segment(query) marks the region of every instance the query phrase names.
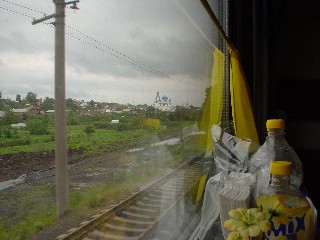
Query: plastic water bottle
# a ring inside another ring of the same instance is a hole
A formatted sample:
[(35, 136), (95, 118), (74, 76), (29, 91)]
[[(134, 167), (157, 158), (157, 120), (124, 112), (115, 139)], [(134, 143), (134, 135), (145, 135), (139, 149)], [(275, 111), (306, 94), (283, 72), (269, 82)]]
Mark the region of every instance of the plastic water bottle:
[(303, 171), (301, 162), (298, 156), (294, 150), (287, 142), (284, 136), (285, 136), (284, 127), (285, 129), (285, 121), (281, 119), (269, 119), (266, 124), (267, 130), (267, 135), (266, 140), (262, 146), (258, 150), (250, 159), (249, 168), (249, 172), (256, 175), (257, 181), (256, 188), (254, 191), (254, 197), (256, 198), (259, 193), (265, 190), (269, 183), (270, 175), (270, 165), (272, 161), (283, 160), (288, 161), (292, 163), (292, 173), (291, 180), (292, 184), (298, 188), (300, 188), (303, 178)]
[(290, 175), (292, 172), (292, 163), (287, 161), (272, 161), (270, 168), (270, 173), (271, 175), (269, 184), (261, 196), (258, 197), (257, 202), (258, 208), (266, 212), (269, 216), (268, 216), (271, 223), (271, 230), (265, 233), (264, 239), (287, 239), (306, 240), (310, 240), (314, 238), (313, 232), (313, 220), (311, 207), (307, 199), (302, 194), (298, 188), (290, 183)]

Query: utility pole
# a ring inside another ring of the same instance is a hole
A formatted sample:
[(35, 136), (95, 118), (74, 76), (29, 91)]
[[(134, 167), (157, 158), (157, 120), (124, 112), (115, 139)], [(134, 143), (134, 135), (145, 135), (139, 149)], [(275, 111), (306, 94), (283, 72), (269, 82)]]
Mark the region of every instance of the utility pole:
[(56, 193), (56, 197), (57, 217), (60, 218), (66, 211), (68, 207), (69, 197), (69, 184), (68, 180), (67, 159), (66, 132), (66, 119), (65, 89), (65, 6), (69, 4), (73, 4), (73, 9), (78, 9), (76, 5), (80, 0), (68, 2), (67, 3), (63, 0), (54, 0), (56, 10), (55, 14), (53, 14), (32, 22), (33, 25), (52, 18), (55, 17), (54, 27), (55, 25), (55, 98), (55, 171)]

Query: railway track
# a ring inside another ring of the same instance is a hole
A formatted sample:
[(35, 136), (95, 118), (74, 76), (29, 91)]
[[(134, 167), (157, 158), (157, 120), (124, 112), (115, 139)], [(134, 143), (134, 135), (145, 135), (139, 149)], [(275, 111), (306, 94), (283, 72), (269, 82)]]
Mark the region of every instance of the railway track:
[(192, 201), (192, 189), (197, 187), (201, 175), (205, 172), (209, 170), (209, 165), (203, 163), (203, 157), (198, 157), (176, 169), (145, 189), (129, 198), (111, 209), (101, 212), (101, 214), (94, 216), (92, 220), (82, 223), (78, 228), (70, 229), (67, 233), (55, 238), (58, 240), (72, 240), (76, 239), (89, 240), (127, 240), (150, 239), (179, 239), (171, 237), (175, 234), (181, 234), (182, 230), (186, 235), (191, 234), (181, 229), (191, 229), (190, 226), (186, 227), (186, 225), (197, 224), (199, 219)]

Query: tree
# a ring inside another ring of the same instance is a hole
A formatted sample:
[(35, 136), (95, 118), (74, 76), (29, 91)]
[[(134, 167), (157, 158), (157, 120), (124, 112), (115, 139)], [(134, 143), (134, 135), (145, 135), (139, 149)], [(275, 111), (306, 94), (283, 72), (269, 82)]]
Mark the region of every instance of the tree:
[(70, 98), (69, 97), (66, 101), (66, 106), (68, 110), (75, 111), (80, 110), (80, 105), (74, 100)]
[(95, 103), (92, 99), (89, 103), (89, 105), (92, 109), (93, 108), (95, 107)]
[(148, 106), (146, 110), (146, 118), (151, 118), (156, 116), (156, 108), (152, 106)]
[(42, 105), (42, 109), (43, 111), (52, 110), (54, 109), (55, 100), (52, 98), (46, 97), (43, 101)]
[(37, 103), (37, 94), (36, 94), (32, 92), (28, 92), (25, 98), (27, 102), (33, 105)]
[(21, 95), (19, 94), (16, 95), (16, 100), (17, 102), (21, 102)]

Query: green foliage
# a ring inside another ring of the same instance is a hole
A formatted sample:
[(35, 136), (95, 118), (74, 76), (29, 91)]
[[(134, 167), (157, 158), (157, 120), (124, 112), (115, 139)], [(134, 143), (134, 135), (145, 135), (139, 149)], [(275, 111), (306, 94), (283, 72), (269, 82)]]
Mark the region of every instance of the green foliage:
[(80, 110), (80, 106), (77, 102), (70, 98), (69, 97), (66, 101), (66, 108), (71, 111), (75, 111), (73, 112)]
[(117, 124), (113, 124), (115, 127), (117, 131), (123, 131), (130, 130), (131, 126), (130, 124), (126, 123), (119, 123)]
[(21, 100), (21, 95), (19, 94), (16, 95), (16, 100), (17, 102), (21, 102), (22, 98)]
[(70, 125), (79, 125), (80, 123), (80, 119), (79, 114), (75, 113), (77, 112), (71, 111), (70, 111), (67, 116), (67, 124)]
[(49, 118), (45, 116), (30, 116), (27, 121), (27, 128), (29, 131), (31, 135), (46, 135), (50, 133), (48, 129), (48, 126)]
[(24, 145), (30, 145), (31, 143), (31, 142), (30, 138), (18, 138), (14, 139), (8, 138), (10, 139), (5, 139), (4, 141), (3, 138), (0, 142), (0, 146), (1, 148), (4, 147), (21, 146)]
[(146, 116), (149, 117), (155, 117), (157, 112), (157, 108), (156, 110), (153, 106), (148, 106), (146, 110)]
[(43, 229), (50, 224), (52, 224), (56, 219), (54, 206), (51, 206), (50, 210), (44, 211), (34, 216), (28, 216), (16, 223), (11, 227), (9, 228), (4, 226), (0, 224), (0, 239), (3, 240), (21, 240), (26, 239), (36, 232), (37, 232), (42, 229)]
[(13, 129), (7, 128), (6, 127), (3, 131), (3, 135), (7, 138), (13, 138), (14, 134), (14, 133)]
[(97, 114), (93, 115), (81, 115), (77, 116), (79, 117), (80, 124), (91, 124), (95, 122), (106, 122), (110, 123), (113, 118), (113, 115), (105, 114)]
[(94, 102), (96, 101), (91, 100), (89, 103), (90, 108), (93, 109), (94, 108), (96, 103)]
[(140, 128), (143, 127), (143, 121), (144, 117), (132, 117), (130, 120), (131, 125), (136, 128)]
[(121, 199), (129, 193), (136, 191), (141, 186), (155, 179), (156, 179), (164, 173), (166, 169), (165, 164), (158, 162), (153, 162), (151, 163), (146, 163), (131, 167), (130, 172), (124, 171), (117, 172), (113, 178), (112, 183), (108, 182), (104, 182), (98, 185), (90, 187), (91, 188), (85, 191), (81, 190), (76, 190), (71, 193), (70, 200), (70, 206), (74, 209), (81, 209), (82, 211), (88, 209), (93, 209), (105, 206)]
[[(83, 149), (76, 158), (88, 157), (94, 155), (103, 154), (108, 151), (119, 150), (126, 147), (131, 144), (135, 144), (141, 141), (147, 141), (156, 135), (160, 139), (165, 139), (168, 135), (173, 136), (179, 136), (175, 134), (181, 133), (181, 129), (189, 124), (193, 123), (189, 121), (171, 121), (167, 119), (162, 122), (159, 129), (159, 119), (150, 120), (146, 120), (145, 116), (141, 114), (140, 116), (128, 114), (103, 114), (87, 116), (80, 115), (79, 113), (70, 111), (67, 116), (68, 138), (67, 144), (68, 149)], [(54, 115), (37, 116), (25, 115), (25, 121), (28, 128), (15, 130), (17, 133), (13, 132), (12, 138), (7, 138), (0, 128), (0, 154), (23, 152), (28, 152), (47, 151), (54, 150)], [(120, 119), (119, 124), (111, 124), (111, 119)], [(146, 124), (146, 121), (151, 121), (149, 125)], [(69, 124), (69, 118), (72, 123), (74, 124)], [(72, 125), (79, 122), (79, 125)], [(4, 125), (1, 129), (5, 129)], [(92, 126), (86, 129), (87, 126)], [(86, 131), (90, 132), (89, 135)]]
[(2, 125), (8, 125), (6, 126), (16, 123), (18, 123), (19, 119), (14, 113), (9, 110), (8, 110), (4, 112), (6, 113), (5, 114), (2, 120), (1, 121)]
[(43, 101), (42, 106), (42, 110), (44, 111), (53, 110), (54, 108), (55, 100), (52, 98), (46, 97)]
[(93, 126), (94, 124), (95, 128), (102, 129), (113, 129), (113, 124), (109, 123), (111, 122), (100, 121), (96, 121), (98, 122), (93, 122)]
[(156, 130), (160, 129), (161, 124), (159, 119), (153, 119), (147, 118), (149, 119), (144, 119), (143, 124), (143, 126), (147, 128), (148, 129)]
[(37, 103), (37, 94), (36, 94), (32, 92), (28, 92), (25, 98), (27, 102), (33, 105)]
[(86, 132), (88, 134), (93, 134), (95, 131), (95, 127), (92, 125), (88, 125), (90, 126), (86, 126), (84, 130), (84, 132)]

